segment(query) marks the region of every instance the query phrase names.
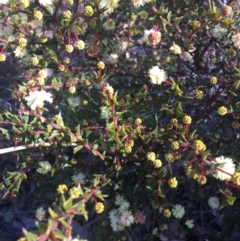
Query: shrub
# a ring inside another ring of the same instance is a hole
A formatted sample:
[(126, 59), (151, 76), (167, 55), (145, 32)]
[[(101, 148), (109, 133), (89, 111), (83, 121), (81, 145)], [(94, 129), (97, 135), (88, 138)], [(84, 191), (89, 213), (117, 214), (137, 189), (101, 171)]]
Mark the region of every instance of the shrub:
[[(215, 216), (233, 219), (221, 231), (225, 236), (234, 227), (239, 205), (236, 199), (240, 183), (238, 166), (239, 150), (239, 80), (240, 72), (238, 58), (240, 42), (238, 5), (234, 2), (230, 5), (216, 1), (176, 1), (134, 0), (54, 1), (48, 0), (29, 1), (0, 0), (1, 25), (0, 40), (1, 45), (0, 62), (8, 61), (10, 55), (18, 60), (22, 76), (16, 72), (8, 77), (12, 82), (14, 105), (1, 112), (1, 135), (13, 142), (12, 147), (1, 150), (1, 154), (9, 152), (19, 152), (13, 168), (5, 171), (1, 184), (2, 198), (24, 197), (24, 185), (34, 183), (38, 187), (26, 197), (32, 201), (36, 214), (36, 230), (23, 230), (24, 236), (18, 240), (76, 240), (77, 231), (72, 228), (73, 219), (82, 225), (97, 224), (91, 226), (92, 240), (103, 240), (107, 237), (111, 240), (153, 240), (159, 238), (164, 241), (172, 236), (192, 239), (197, 236), (208, 237), (196, 227), (204, 230), (209, 221)], [(223, 240), (213, 233), (214, 240)]]

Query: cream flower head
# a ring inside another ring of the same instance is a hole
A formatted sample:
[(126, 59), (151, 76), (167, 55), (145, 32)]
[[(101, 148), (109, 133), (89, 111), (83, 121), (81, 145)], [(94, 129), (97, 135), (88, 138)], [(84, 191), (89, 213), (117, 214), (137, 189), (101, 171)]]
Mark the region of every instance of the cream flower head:
[(232, 35), (232, 41), (235, 47), (239, 49), (240, 49), (240, 33), (236, 33), (233, 37)]
[(234, 174), (235, 170), (235, 164), (234, 164), (232, 159), (227, 157), (221, 156), (216, 158), (215, 159), (215, 164), (211, 163), (209, 164), (211, 165), (213, 164), (212, 175), (216, 178), (222, 180), (230, 180), (232, 175)]
[(157, 66), (155, 66), (151, 68), (148, 73), (151, 80), (152, 85), (153, 84), (157, 84), (160, 85), (161, 83), (165, 81), (166, 77), (166, 72), (163, 70), (158, 68), (160, 67)]
[(177, 204), (175, 205), (174, 205), (172, 210), (172, 214), (174, 217), (179, 219), (183, 217), (185, 213), (185, 210), (183, 206), (178, 204)]
[(216, 197), (210, 197), (208, 200), (208, 205), (213, 209), (218, 209), (220, 205), (219, 199)]
[(53, 99), (52, 94), (45, 91), (46, 90), (40, 90), (42, 91), (37, 91), (31, 92), (30, 91), (29, 96), (25, 97), (26, 102), (27, 100), (27, 105), (33, 110), (35, 110), (37, 106), (39, 107), (43, 107), (44, 103), (44, 101), (49, 101), (47, 102), (52, 103)]
[(158, 31), (154, 29), (149, 29), (151, 30), (145, 30), (144, 33), (143, 40), (149, 45), (156, 45), (161, 42), (161, 33)]
[(212, 34), (214, 38), (221, 38), (224, 34), (228, 32), (228, 29), (224, 28), (221, 27), (220, 24), (219, 24), (215, 25), (215, 26), (212, 31)]

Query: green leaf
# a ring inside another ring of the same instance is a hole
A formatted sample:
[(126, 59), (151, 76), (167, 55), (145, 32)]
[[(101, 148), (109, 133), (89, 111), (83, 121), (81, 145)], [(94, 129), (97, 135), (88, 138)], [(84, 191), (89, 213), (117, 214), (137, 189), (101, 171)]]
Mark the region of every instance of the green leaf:
[(77, 125), (76, 130), (76, 134), (79, 136), (81, 136), (80, 125), (81, 124)]
[(70, 224), (62, 218), (60, 218), (59, 221), (66, 229), (72, 230), (72, 228)]
[(58, 218), (58, 214), (56, 213), (49, 207), (48, 210), (49, 213), (51, 218), (54, 219)]
[(84, 147), (82, 146), (84, 145), (80, 145), (74, 148), (74, 154), (75, 154)]
[(171, 16), (172, 12), (170, 10), (167, 15), (167, 19), (169, 23), (171, 20)]
[(234, 85), (237, 90), (240, 84), (240, 80), (236, 80), (238, 81), (235, 81)]
[(49, 138), (50, 139), (54, 138), (55, 137), (60, 135), (62, 133), (58, 130), (54, 130), (51, 134)]
[(229, 195), (227, 200), (228, 204), (232, 206), (234, 203), (236, 199), (236, 197), (232, 196)]
[(70, 136), (70, 142), (75, 143), (73, 142), (77, 142), (77, 138), (73, 136)]
[(159, 132), (159, 127), (157, 125), (154, 130), (155, 131), (150, 132), (155, 136), (158, 136)]
[(68, 200), (63, 203), (63, 207), (65, 211), (67, 211), (71, 209), (72, 207), (73, 199), (70, 197)]
[(149, 186), (145, 186), (146, 188), (152, 191), (154, 190)]
[(183, 16), (179, 17), (177, 17), (173, 19), (174, 24), (178, 25), (181, 21), (183, 18)]
[(56, 86), (59, 84), (59, 83), (57, 79), (55, 78), (53, 78), (52, 81), (52, 86), (58, 91), (59, 91), (59, 87)]

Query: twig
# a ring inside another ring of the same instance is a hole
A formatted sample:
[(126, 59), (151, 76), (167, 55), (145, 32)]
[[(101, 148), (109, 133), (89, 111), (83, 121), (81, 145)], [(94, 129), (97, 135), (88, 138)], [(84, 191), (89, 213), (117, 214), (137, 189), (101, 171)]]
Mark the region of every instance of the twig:
[[(13, 147), (11, 147), (0, 149), (0, 154), (4, 154), (6, 153), (19, 151), (33, 148), (42, 147), (48, 147), (54, 144), (52, 143), (39, 143), (35, 144), (30, 144), (24, 145)], [(75, 143), (70, 143), (69, 146), (77, 146), (77, 144)]]

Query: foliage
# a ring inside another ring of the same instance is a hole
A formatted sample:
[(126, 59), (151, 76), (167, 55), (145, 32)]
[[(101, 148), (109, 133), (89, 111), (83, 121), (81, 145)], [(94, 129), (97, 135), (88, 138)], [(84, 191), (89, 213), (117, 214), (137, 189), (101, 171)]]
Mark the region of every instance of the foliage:
[[(228, 219), (232, 210), (239, 210), (238, 190), (240, 185), (239, 158), (239, 83), (240, 69), (238, 58), (240, 45), (239, 12), (237, 4), (232, 0), (228, 5), (219, 1), (183, 1), (133, 0), (129, 1), (107, 0), (81, 1), (19, 0), (0, 0), (1, 25), (0, 40), (1, 46), (0, 61), (7, 61), (11, 56), (18, 58), (22, 76), (9, 76), (15, 86), (12, 94), (15, 104), (7, 107), (2, 104), (3, 109), (0, 118), (2, 136), (14, 143), (12, 148), (1, 150), (1, 154), (18, 151), (18, 158), (13, 169), (5, 171), (1, 184), (2, 198), (11, 198), (23, 195), (21, 187), (25, 183), (35, 182), (39, 190), (28, 195), (36, 207), (45, 206), (48, 211), (47, 216), (42, 210), (38, 210), (36, 230), (24, 230), (25, 240), (71, 240), (75, 234), (71, 225), (74, 219), (83, 224), (87, 220), (94, 223), (92, 229), (96, 235), (92, 240), (103, 240), (107, 237), (111, 240), (165, 240), (174, 236), (180, 240), (197, 237), (208, 238), (202, 230), (207, 229), (207, 223), (216, 216)], [(224, 240), (213, 232), (211, 239)], [(234, 226), (234, 222), (228, 222), (229, 228)], [(217, 204), (212, 200), (221, 200)], [(213, 196), (218, 199), (208, 199)], [(196, 209), (202, 210), (194, 213)]]

